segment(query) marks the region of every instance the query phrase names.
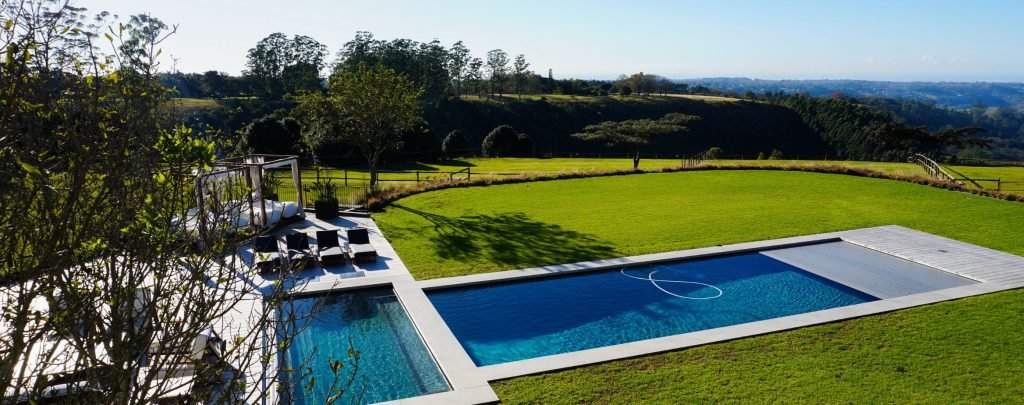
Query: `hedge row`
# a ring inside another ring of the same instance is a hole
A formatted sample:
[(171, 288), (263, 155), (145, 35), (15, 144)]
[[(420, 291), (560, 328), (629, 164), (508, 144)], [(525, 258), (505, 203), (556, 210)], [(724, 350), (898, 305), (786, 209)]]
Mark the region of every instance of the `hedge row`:
[(540, 181), (656, 173), (667, 173), (689, 171), (722, 170), (775, 170), (835, 174), (884, 179), (907, 182), (1015, 202), (1024, 202), (1024, 195), (968, 187), (963, 184), (916, 175), (892, 174), (876, 170), (835, 165), (791, 165), (723, 164), (711, 162), (693, 166), (650, 169), (592, 170), (581, 170), (551, 174), (523, 174), (512, 176), (483, 176), (469, 180), (449, 181), (400, 186), (372, 194), (367, 201), (367, 210), (378, 211), (395, 201), (413, 195), (425, 192), (451, 188), (472, 187)]

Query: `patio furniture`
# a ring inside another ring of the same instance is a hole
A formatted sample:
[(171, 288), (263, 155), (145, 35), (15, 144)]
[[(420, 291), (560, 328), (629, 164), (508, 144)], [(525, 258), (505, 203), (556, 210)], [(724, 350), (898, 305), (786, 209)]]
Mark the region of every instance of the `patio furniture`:
[(370, 243), (367, 228), (354, 228), (347, 230), (348, 243), (351, 257), (354, 263), (369, 263), (376, 262), (377, 257), (377, 253), (375, 249)]
[(254, 248), (255, 264), (260, 274), (266, 274), (273, 271), (274, 269), (282, 264), (282, 256), (279, 251), (277, 240), (271, 236), (258, 236), (254, 241)]
[(292, 268), (308, 268), (313, 266), (313, 257), (309, 242), (308, 234), (296, 232), (286, 235), (286, 241), (288, 252), (288, 260)]
[(335, 265), (344, 265), (348, 253), (342, 245), (341, 245), (337, 229), (325, 231), (317, 231), (316, 234), (318, 253), (322, 266)]

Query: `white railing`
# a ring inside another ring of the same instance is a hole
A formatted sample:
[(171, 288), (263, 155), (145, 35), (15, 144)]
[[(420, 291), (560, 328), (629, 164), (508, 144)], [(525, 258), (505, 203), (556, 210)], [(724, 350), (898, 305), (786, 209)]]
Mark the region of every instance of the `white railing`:
[(911, 156), (908, 160), (913, 163), (921, 165), (930, 176), (945, 181), (958, 182), (956, 178), (944, 170), (938, 163), (926, 156), (918, 153)]

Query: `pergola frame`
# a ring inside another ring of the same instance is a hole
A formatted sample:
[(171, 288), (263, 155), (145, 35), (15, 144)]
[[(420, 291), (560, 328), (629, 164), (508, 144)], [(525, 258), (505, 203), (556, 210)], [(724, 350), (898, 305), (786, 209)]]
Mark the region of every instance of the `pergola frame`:
[[(247, 187), (255, 191), (247, 195), (249, 210), (249, 223), (253, 225), (254, 207), (254, 193), (261, 209), (261, 219), (263, 226), (269, 226), (264, 195), (262, 188), (264, 172), (268, 169), (290, 166), (294, 186), (296, 191), (298, 210), (297, 215), (305, 217), (304, 202), (298, 155), (249, 154), (244, 156), (226, 158), (215, 161), (211, 170), (207, 171), (200, 171), (196, 178), (195, 192), (199, 211), (203, 212), (204, 202), (204, 185), (218, 178), (244, 176)], [(199, 215), (200, 229), (206, 229), (206, 215)]]

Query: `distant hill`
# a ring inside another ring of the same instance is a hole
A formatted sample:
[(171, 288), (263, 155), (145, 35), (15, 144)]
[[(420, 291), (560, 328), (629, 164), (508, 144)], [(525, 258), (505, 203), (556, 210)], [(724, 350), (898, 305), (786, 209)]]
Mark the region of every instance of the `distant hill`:
[(941, 106), (957, 109), (969, 109), (975, 107), (978, 102), (988, 107), (1015, 107), (1024, 110), (1024, 83), (958, 82), (904, 82), (845, 80), (768, 80), (744, 78), (701, 78), (678, 80), (693, 87), (699, 85), (723, 91), (741, 94), (748, 90), (757, 93), (782, 91), (789, 93), (805, 92), (815, 96), (829, 96), (836, 92), (840, 92), (847, 96), (860, 97), (868, 96), (929, 101)]

